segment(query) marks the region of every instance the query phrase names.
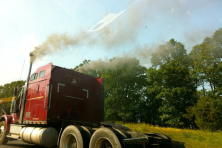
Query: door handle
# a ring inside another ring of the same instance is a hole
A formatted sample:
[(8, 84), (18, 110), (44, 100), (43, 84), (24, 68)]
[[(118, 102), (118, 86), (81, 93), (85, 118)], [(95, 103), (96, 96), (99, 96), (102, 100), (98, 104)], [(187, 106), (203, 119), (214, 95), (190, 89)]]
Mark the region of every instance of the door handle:
[(40, 93), (39, 92), (39, 89), (40, 85), (38, 84), (37, 83), (38, 87), (36, 94)]

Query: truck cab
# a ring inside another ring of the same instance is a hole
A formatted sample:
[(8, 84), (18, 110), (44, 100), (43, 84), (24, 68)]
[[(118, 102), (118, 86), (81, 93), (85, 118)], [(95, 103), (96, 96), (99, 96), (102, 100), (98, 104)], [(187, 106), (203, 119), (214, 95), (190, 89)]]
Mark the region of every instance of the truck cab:
[(52, 63), (50, 63), (37, 69), (31, 76), (28, 87), (27, 92), (24, 114), (23, 124), (58, 124), (64, 121), (73, 120), (71, 121), (82, 122), (98, 126), (101, 121), (103, 121), (103, 105), (102, 84), (101, 86), (102, 78), (96, 78), (71, 70), (52, 65)]
[[(7, 132), (14, 136), (19, 138), (22, 128), (27, 126), (34, 127), (52, 127), (59, 131), (62, 125), (69, 122), (78, 125), (82, 125), (92, 127), (99, 127), (102, 120), (103, 122), (104, 106), (104, 94), (103, 78), (96, 78), (71, 70), (57, 66), (53, 65), (50, 63), (38, 68), (30, 77), (28, 83), (27, 88), (23, 87), (22, 91), (18, 97), (15, 96), (12, 104), (11, 115), (5, 115), (0, 119), (5, 121), (6, 127)], [(19, 129), (17, 133), (10, 132), (19, 127)], [(24, 100), (24, 106), (21, 104)], [(24, 108), (24, 112), (22, 112), (22, 108)]]

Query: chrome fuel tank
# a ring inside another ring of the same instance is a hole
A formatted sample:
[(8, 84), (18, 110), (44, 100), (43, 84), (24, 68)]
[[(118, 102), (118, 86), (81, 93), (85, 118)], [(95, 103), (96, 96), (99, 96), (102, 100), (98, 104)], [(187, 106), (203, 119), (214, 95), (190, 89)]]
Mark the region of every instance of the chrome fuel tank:
[(23, 142), (34, 144), (46, 147), (52, 147), (56, 145), (58, 138), (58, 131), (56, 129), (49, 127), (50, 128), (33, 127), (25, 127), (21, 130), (20, 135), (21, 138)]

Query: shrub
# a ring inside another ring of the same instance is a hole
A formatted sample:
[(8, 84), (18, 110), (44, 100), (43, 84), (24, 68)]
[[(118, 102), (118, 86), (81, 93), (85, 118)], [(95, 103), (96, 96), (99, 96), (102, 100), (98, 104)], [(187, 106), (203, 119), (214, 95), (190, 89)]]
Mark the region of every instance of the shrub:
[(222, 128), (222, 101), (220, 98), (212, 96), (207, 96), (199, 99), (197, 103), (192, 109), (193, 113), (195, 116), (195, 122), (200, 129), (207, 130), (215, 131), (216, 130), (221, 130)]

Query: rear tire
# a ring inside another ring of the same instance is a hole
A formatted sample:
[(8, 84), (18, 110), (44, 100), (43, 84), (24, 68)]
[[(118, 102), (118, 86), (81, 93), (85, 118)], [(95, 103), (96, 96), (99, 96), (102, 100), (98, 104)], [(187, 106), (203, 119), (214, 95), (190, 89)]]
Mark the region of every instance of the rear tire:
[(5, 121), (2, 121), (0, 124), (0, 144), (7, 144), (8, 140), (8, 137), (7, 139), (6, 134), (7, 132), (5, 126), (6, 128), (6, 124)]
[(89, 144), (89, 139), (88, 134), (82, 127), (78, 126), (75, 126), (71, 125), (67, 127), (66, 127), (62, 134), (60, 141), (60, 148), (71, 148), (69, 147), (76, 148), (88, 148)]
[(92, 136), (90, 141), (90, 145), (89, 148), (123, 148), (123, 146), (120, 141), (122, 140), (122, 135), (121, 135), (115, 130), (111, 128), (101, 128), (97, 130), (96, 130)]

